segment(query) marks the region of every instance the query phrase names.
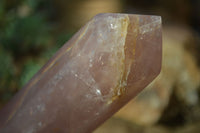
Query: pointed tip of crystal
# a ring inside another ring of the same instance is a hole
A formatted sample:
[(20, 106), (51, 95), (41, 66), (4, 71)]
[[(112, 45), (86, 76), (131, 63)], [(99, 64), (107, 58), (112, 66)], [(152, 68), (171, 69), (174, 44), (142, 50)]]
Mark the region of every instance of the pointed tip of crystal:
[(162, 60), (162, 33), (161, 18), (160, 16), (142, 15), (128, 15), (129, 17), (130, 22), (127, 34), (127, 40), (130, 40), (126, 42), (128, 46), (132, 46), (131, 45), (133, 42), (135, 46), (134, 55), (134, 62), (132, 66), (131, 73), (132, 77), (130, 75), (129, 84), (136, 87), (133, 88), (141, 88), (138, 86), (145, 86), (142, 89), (147, 85), (154, 80), (155, 77), (159, 74), (161, 70)]
[[(140, 15), (128, 14), (105, 13), (99, 14), (94, 17), (92, 21), (96, 31), (96, 35), (97, 43), (94, 44), (103, 45), (102, 47), (105, 47), (104, 52), (109, 52), (110, 55), (114, 55), (109, 61), (116, 62), (114, 66), (108, 62), (106, 65), (113, 66), (107, 70), (107, 72), (101, 77), (105, 80), (104, 78), (107, 77), (106, 81), (110, 83), (119, 84), (116, 86), (124, 86), (120, 83), (124, 83), (127, 85), (126, 90), (134, 93), (139, 90), (141, 90), (152, 81), (159, 74), (161, 70), (162, 52), (162, 38), (161, 17), (153, 15)], [(98, 66), (98, 72), (102, 70), (100, 63)], [(118, 87), (116, 92), (123, 92)], [(120, 57), (116, 56), (116, 52), (117, 53), (122, 55)], [(110, 75), (112, 77), (117, 77), (115, 78), (111, 78), (105, 75)], [(109, 49), (113, 48), (115, 49), (109, 51)], [(135, 89), (128, 89), (133, 88)], [(103, 40), (103, 42), (100, 41)], [(115, 74), (112, 73), (115, 72)]]

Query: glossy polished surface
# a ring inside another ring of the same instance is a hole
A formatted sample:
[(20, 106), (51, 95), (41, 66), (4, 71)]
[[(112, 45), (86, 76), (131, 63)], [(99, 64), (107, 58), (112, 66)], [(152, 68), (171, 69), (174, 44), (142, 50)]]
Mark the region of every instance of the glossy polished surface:
[(90, 21), (65, 44), (50, 60), (13, 99), (0, 113), (0, 132), (5, 133), (15, 132), (16, 133), (47, 133), (51, 132), (68, 133), (87, 133), (92, 131), (99, 125), (107, 119), (149, 84), (159, 73), (161, 68), (162, 48), (161, 17), (157, 16), (118, 14), (99, 14)]

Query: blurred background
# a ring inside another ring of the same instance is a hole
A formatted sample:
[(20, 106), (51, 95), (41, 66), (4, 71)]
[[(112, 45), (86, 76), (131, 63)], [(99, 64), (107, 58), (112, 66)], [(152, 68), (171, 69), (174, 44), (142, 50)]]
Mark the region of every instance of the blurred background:
[(0, 91), (0, 108), (8, 102), (16, 92), (20, 90), (27, 82), (47, 61), (75, 32), (96, 14), (110, 12), (140, 14), (161, 15), (163, 22), (163, 61), (161, 73), (155, 81), (151, 84), (139, 95), (110, 119), (97, 129), (94, 133), (200, 133), (200, 0), (169, 0), (165, 1), (161, 0), (0, 0)]

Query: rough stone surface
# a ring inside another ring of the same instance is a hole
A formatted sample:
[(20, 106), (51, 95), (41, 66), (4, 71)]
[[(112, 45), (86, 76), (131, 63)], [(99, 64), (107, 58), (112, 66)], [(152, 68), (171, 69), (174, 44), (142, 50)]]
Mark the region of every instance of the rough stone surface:
[(0, 124), (5, 126), (0, 129), (1, 133), (19, 132), (28, 133), (71, 132), (79, 132), (86, 133), (90, 132), (107, 119), (151, 82), (159, 73), (161, 68), (162, 47), (161, 20), (160, 16), (133, 15), (120, 14), (99, 14), (90, 21), (61, 48), (50, 60), (32, 79), (16, 96), (10, 104), (2, 110)]

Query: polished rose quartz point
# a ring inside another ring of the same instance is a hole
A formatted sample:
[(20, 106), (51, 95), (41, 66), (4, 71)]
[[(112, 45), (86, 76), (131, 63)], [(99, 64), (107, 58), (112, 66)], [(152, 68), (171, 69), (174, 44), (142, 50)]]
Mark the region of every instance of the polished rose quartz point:
[(96, 16), (77, 32), (48, 62), (8, 104), (0, 113), (0, 133), (52, 133), (56, 132), (63, 133), (87, 133), (92, 131), (110, 117), (149, 84), (159, 73), (161, 68), (162, 46), (161, 17), (157, 16), (120, 14), (100, 14)]

